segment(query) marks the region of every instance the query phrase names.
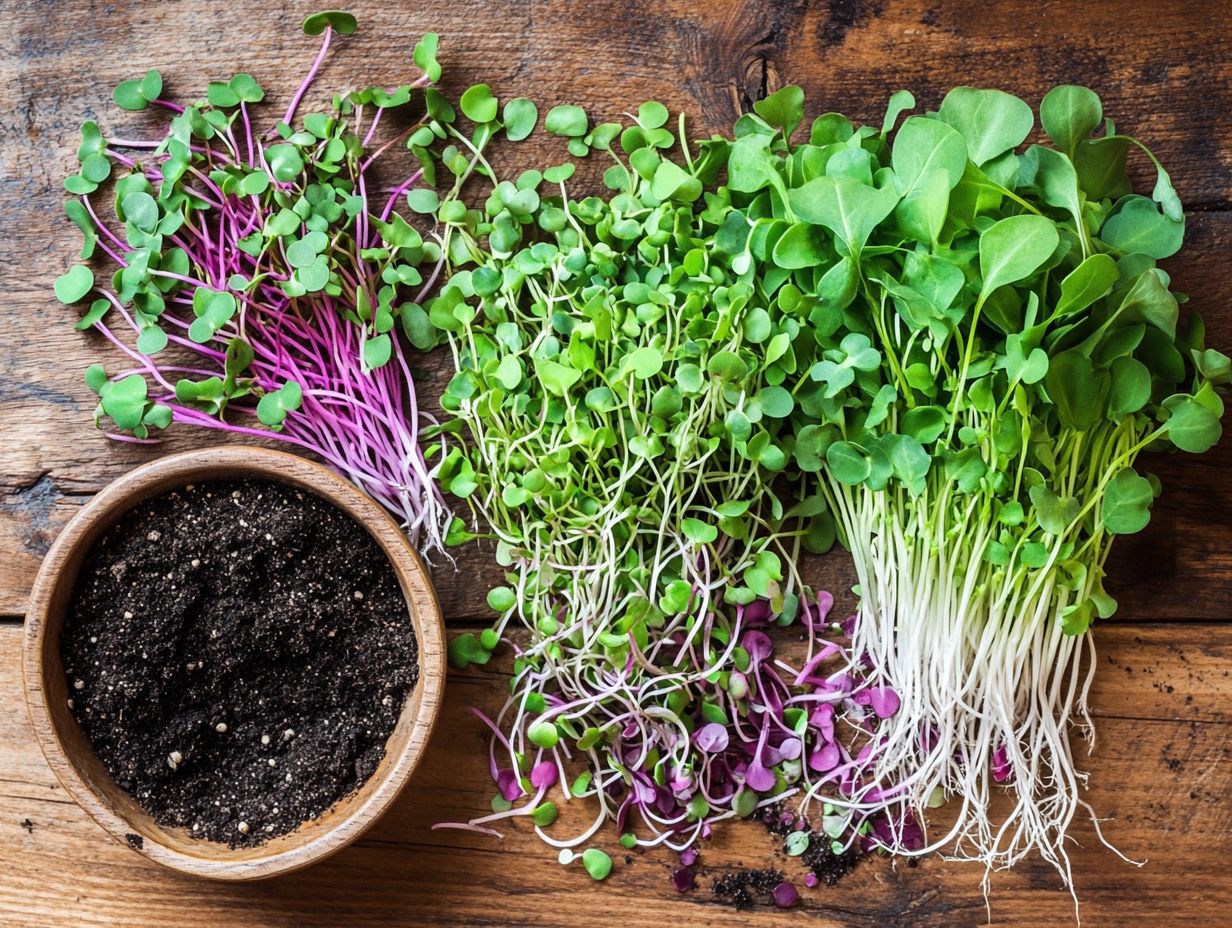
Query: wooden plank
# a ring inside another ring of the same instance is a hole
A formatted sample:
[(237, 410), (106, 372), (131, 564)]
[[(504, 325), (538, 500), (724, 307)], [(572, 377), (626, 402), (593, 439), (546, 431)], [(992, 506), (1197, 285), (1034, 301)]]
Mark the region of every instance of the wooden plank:
[[(639, 3), (521, 3), (516, 0), (460, 0), (447, 6), (428, 3), (409, 9), (358, 3), (361, 33), (338, 44), (322, 75), (322, 89), (404, 76), (411, 42), (426, 28), (441, 30), (448, 85), (455, 91), (472, 79), (488, 79), (499, 94), (529, 94), (542, 101), (578, 100), (608, 118), (651, 96), (685, 109), (699, 134), (727, 128), (739, 108), (763, 91), (793, 79), (807, 86), (813, 108), (837, 108), (875, 121), (890, 90), (912, 86), (924, 106), (935, 105), (951, 83), (1000, 85), (1036, 100), (1056, 80), (1087, 80), (1104, 94), (1108, 114), (1158, 147), (1185, 199), (1210, 207), (1228, 206), (1232, 161), (1217, 142), (1232, 135), (1232, 17), (1228, 5), (1196, 5), (1174, 0), (1153, 4), (1148, 24), (1096, 0), (1022, 8), (1014, 2), (779, 4), (770, 0)], [(157, 450), (110, 444), (89, 425), (93, 400), (80, 375), (92, 360), (115, 360), (94, 337), (71, 330), (74, 314), (51, 298), (50, 283), (74, 258), (75, 231), (60, 214), (60, 178), (74, 166), (77, 126), (87, 116), (123, 134), (140, 134), (148, 116), (118, 112), (109, 102), (109, 87), (149, 65), (161, 67), (173, 92), (190, 96), (224, 68), (256, 73), (275, 99), (285, 98), (314, 53), (315, 43), (298, 33), (299, 9), (256, 18), (183, 1), (112, 8), (102, 17), (93, 3), (60, 2), (51, 20), (39, 0), (9, 0), (9, 27), (0, 38), (0, 179), (0, 271), (9, 285), (1, 328), (7, 347), (0, 360), (0, 615), (21, 615), (36, 567), (51, 538), (89, 493), (151, 455), (217, 441), (215, 434), (181, 432)], [(1149, 532), (1120, 544), (1110, 585), (1122, 599), (1122, 617), (1131, 619), (1226, 618), (1232, 585), (1232, 489), (1221, 476), (1232, 462), (1232, 441), (1210, 456), (1161, 464), (1166, 491)], [(1226, 255), (1232, 240), (1232, 214), (1194, 214), (1187, 251), (1168, 268), (1207, 316), (1212, 345), (1232, 345), (1232, 314), (1224, 306), (1232, 281)], [(485, 550), (470, 548), (435, 575), (451, 619), (483, 616), (483, 591), (500, 576)], [(424, 358), (421, 391), (430, 399), (441, 389), (444, 357)], [(849, 586), (849, 568), (841, 558), (820, 569), (816, 579), (834, 588)], [(559, 147), (551, 141), (516, 149), (526, 164), (559, 158)]]
[[(566, 868), (526, 829), (515, 825), (501, 842), (462, 832), (428, 830), (434, 821), (464, 818), (485, 809), (490, 794), (481, 724), (465, 709), (472, 703), (491, 710), (501, 693), (490, 671), (451, 674), (446, 709), (428, 759), (408, 793), (360, 844), (302, 874), (255, 885), (223, 885), (191, 880), (161, 869), (106, 837), (59, 789), (35, 747), (21, 703), (17, 655), (20, 627), (0, 625), (0, 703), (15, 710), (0, 714), (0, 850), (7, 866), (0, 884), (0, 907), (6, 926), (208, 926), (233, 923), (269, 926), (429, 924), (575, 926), (582, 914), (619, 917), (630, 928), (682, 923), (792, 925), (807, 917), (812, 925), (866, 928), (964, 928), (986, 922), (978, 867), (926, 859), (916, 869), (881, 859), (868, 861), (837, 887), (807, 892), (803, 911), (738, 914), (711, 899), (711, 880), (729, 866), (774, 866), (799, 879), (796, 863), (775, 852), (765, 831), (751, 822), (726, 827), (702, 852), (704, 871), (699, 890), (677, 895), (667, 882), (675, 856), (663, 851), (637, 852), (598, 887), (578, 867)], [(1149, 862), (1139, 871), (1099, 845), (1088, 823), (1075, 826), (1074, 867), (1086, 925), (1127, 925), (1148, 917), (1164, 923), (1222, 924), (1232, 900), (1226, 868), (1232, 845), (1232, 632), (1229, 626), (1105, 626), (1098, 635), (1103, 661), (1093, 697), (1100, 743), (1085, 766), (1092, 772), (1088, 800), (1107, 821), (1104, 832), (1127, 856)], [(1032, 860), (993, 879), (993, 924), (1072, 928), (1073, 903), (1046, 866)]]

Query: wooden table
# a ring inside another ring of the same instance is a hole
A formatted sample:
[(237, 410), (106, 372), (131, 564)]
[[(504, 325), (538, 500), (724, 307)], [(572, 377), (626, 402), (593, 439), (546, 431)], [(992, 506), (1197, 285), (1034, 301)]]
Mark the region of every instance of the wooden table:
[[(430, 762), (399, 805), (356, 846), (304, 874), (260, 884), (224, 887), (180, 878), (112, 842), (62, 793), (34, 745), (20, 692), (18, 657), (27, 595), (41, 556), (65, 520), (103, 484), (150, 456), (214, 440), (182, 431), (154, 450), (111, 444), (92, 429), (82, 369), (105, 354), (97, 338), (72, 331), (74, 312), (55, 303), (49, 285), (75, 258), (76, 233), (60, 213), (60, 179), (74, 167), (78, 124), (87, 117), (115, 130), (139, 128), (143, 119), (110, 106), (110, 87), (155, 65), (176, 97), (200, 95), (206, 80), (248, 70), (283, 99), (317, 50), (298, 25), (314, 3), (2, 1), (6, 25), (0, 37), (0, 277), (6, 285), (0, 316), (0, 713), (0, 925), (542, 925), (789, 924), (959, 927), (986, 923), (980, 869), (928, 859), (915, 868), (873, 859), (836, 888), (809, 892), (802, 910), (737, 915), (710, 898), (710, 879), (726, 864), (764, 865), (776, 861), (769, 838), (756, 826), (729, 828), (702, 854), (707, 871), (697, 891), (679, 896), (668, 885), (672, 854), (635, 854), (599, 886), (518, 828), (502, 842), (427, 826), (484, 810), (490, 796), (481, 728), (465, 707), (494, 703), (503, 682), (489, 673), (454, 674)], [(833, 108), (878, 122), (888, 93), (906, 86), (928, 107), (955, 83), (1004, 87), (1035, 103), (1053, 83), (1085, 82), (1098, 89), (1118, 126), (1148, 140), (1169, 168), (1190, 212), (1187, 248), (1167, 268), (1206, 316), (1211, 344), (1232, 346), (1232, 203), (1232, 15), (1224, 2), (1071, 2), (836, 0), (826, 3), (718, 0), (555, 1), (456, 0), (452, 3), (353, 3), (362, 27), (327, 64), (320, 87), (399, 81), (410, 71), (410, 47), (423, 30), (438, 29), (450, 88), (485, 79), (502, 95), (581, 104), (609, 118), (651, 96), (690, 113), (699, 132), (727, 128), (739, 108), (787, 81), (805, 86), (813, 113)], [(1102, 665), (1093, 699), (1100, 741), (1090, 759), (1090, 802), (1108, 820), (1105, 833), (1129, 856), (1149, 863), (1136, 870), (1099, 846), (1088, 823), (1073, 829), (1076, 880), (1089, 926), (1232, 925), (1232, 439), (1208, 456), (1153, 462), (1166, 487), (1148, 531), (1119, 543), (1111, 583), (1122, 611), (1096, 631)], [(1031, 927), (1073, 925), (1073, 904), (1047, 866), (1030, 862), (993, 879), (992, 921)], [(476, 550), (437, 578), (452, 630), (477, 626), (492, 567), (488, 553)], [(838, 588), (850, 581), (842, 553), (828, 558), (823, 575)]]

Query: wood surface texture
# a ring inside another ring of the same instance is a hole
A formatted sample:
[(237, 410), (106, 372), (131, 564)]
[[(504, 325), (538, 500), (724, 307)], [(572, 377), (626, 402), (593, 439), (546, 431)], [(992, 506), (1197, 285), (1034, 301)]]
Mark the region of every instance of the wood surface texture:
[[(80, 121), (95, 118), (107, 132), (139, 135), (148, 117), (115, 110), (109, 91), (119, 81), (159, 67), (173, 98), (199, 97), (207, 80), (246, 70), (284, 102), (317, 50), (298, 25), (317, 3), (0, 0), (0, 282), (0, 612), (0, 926), (411, 925), (789, 925), (965, 928), (988, 923), (979, 868), (929, 859), (914, 868), (871, 860), (835, 888), (809, 891), (800, 910), (735, 913), (711, 900), (710, 883), (725, 865), (774, 866), (802, 876), (755, 824), (725, 829), (705, 852), (699, 889), (679, 896), (668, 885), (674, 855), (639, 852), (599, 887), (518, 827), (502, 842), (428, 826), (483, 811), (491, 795), (481, 727), (466, 706), (492, 707), (501, 697), (500, 669), (449, 675), (445, 711), (425, 764), (394, 808), (357, 844), (308, 872), (248, 886), (207, 883), (165, 871), (109, 838), (61, 789), (40, 753), (22, 703), (20, 629), (37, 566), (66, 519), (108, 482), (153, 456), (215, 443), (218, 436), (177, 430), (156, 450), (109, 443), (89, 423), (94, 400), (80, 378), (89, 362), (109, 359), (98, 338), (73, 331), (74, 312), (55, 302), (50, 283), (76, 258), (77, 232), (62, 215), (60, 179), (74, 169)], [(1209, 342), (1226, 350), (1232, 342), (1232, 7), (1222, 2), (843, 0), (813, 3), (764, 0), (424, 0), (414, 3), (350, 3), (361, 31), (338, 45), (309, 101), (360, 82), (399, 83), (410, 71), (410, 48), (423, 30), (437, 30), (449, 89), (484, 80), (501, 96), (527, 95), (544, 105), (574, 101), (609, 119), (652, 97), (689, 114), (697, 135), (725, 129), (749, 101), (788, 82), (805, 86), (810, 114), (833, 109), (878, 122), (890, 92), (906, 86), (929, 108), (953, 85), (1000, 86), (1036, 103), (1053, 83), (1079, 82), (1096, 88), (1119, 128), (1147, 140), (1167, 166), (1190, 213), (1186, 247), (1166, 268), (1206, 318)], [(1122, 603), (1117, 619), (1098, 628), (1101, 667), (1093, 697), (1099, 743), (1084, 765), (1091, 773), (1088, 801), (1106, 821), (1105, 833), (1141, 870), (1100, 846), (1089, 823), (1075, 826), (1075, 872), (1085, 926), (1232, 926), (1232, 439), (1208, 455), (1151, 462), (1165, 487), (1148, 531), (1117, 543), (1109, 588)], [(992, 880), (991, 922), (1030, 928), (1074, 925), (1072, 901), (1046, 866), (1031, 861)], [(488, 551), (476, 546), (434, 574), (448, 624), (459, 630), (483, 619), (485, 589), (499, 576)], [(815, 565), (814, 577), (837, 591), (851, 585), (850, 564), (839, 552)], [(559, 160), (558, 146), (550, 141), (517, 149), (526, 164)], [(423, 362), (420, 392), (431, 398), (442, 384), (440, 357)]]

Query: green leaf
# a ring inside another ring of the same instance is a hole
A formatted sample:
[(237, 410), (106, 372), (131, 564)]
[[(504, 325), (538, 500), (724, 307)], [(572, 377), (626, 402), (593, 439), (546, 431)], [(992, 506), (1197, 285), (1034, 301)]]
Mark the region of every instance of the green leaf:
[(903, 232), (917, 241), (937, 242), (948, 211), (950, 193), (962, 178), (967, 161), (965, 142), (960, 134), (947, 124), (927, 117), (912, 117), (905, 121), (895, 137), (892, 154), (892, 162), (897, 186), (902, 198), (895, 208), (895, 216)]
[(240, 98), (237, 92), (233, 90), (229, 83), (214, 81), (207, 84), (207, 100), (213, 106), (220, 108), (229, 108), (238, 106)]
[(150, 69), (140, 81), (139, 90), (142, 97), (148, 102), (153, 102), (157, 100), (162, 93), (163, 85), (163, 81), (160, 73), (154, 69)]
[(139, 190), (124, 194), (120, 202), (121, 211), (125, 222), (147, 233), (153, 233), (159, 221), (159, 206), (152, 196), (144, 191)]
[(1060, 242), (1055, 223), (1042, 216), (1023, 214), (1001, 219), (983, 232), (979, 240), (979, 263), (982, 280), (981, 301), (999, 287), (1020, 281), (1034, 274), (1052, 255)]
[(938, 406), (917, 406), (906, 413), (900, 421), (900, 428), (903, 433), (910, 436), (922, 444), (928, 444), (936, 440), (945, 430), (948, 421), (945, 410)]
[(804, 93), (801, 87), (794, 85), (787, 85), (753, 104), (753, 111), (769, 125), (782, 131), (785, 138), (789, 139), (803, 119), (803, 111)]
[(164, 349), (168, 343), (168, 334), (157, 325), (149, 325), (142, 328), (137, 340), (137, 350), (142, 354), (150, 356)]
[(573, 368), (549, 359), (534, 358), (533, 362), (536, 375), (547, 391), (561, 397), (568, 396), (570, 390), (581, 377), (581, 372)]
[(1175, 296), (1170, 292), (1160, 270), (1151, 268), (1139, 275), (1119, 306), (1118, 313), (1122, 320), (1130, 322), (1143, 322), (1153, 326), (1167, 335), (1170, 341), (1175, 340), (1179, 311), (1179, 306)]
[(821, 176), (789, 191), (788, 200), (792, 210), (800, 219), (829, 228), (846, 247), (849, 255), (857, 258), (875, 227), (889, 216), (900, 199), (897, 191), (890, 185), (881, 188), (871, 187), (852, 177), (846, 176)]
[(882, 136), (887, 136), (893, 129), (899, 115), (914, 108), (916, 104), (915, 96), (909, 91), (905, 90), (898, 90), (893, 93), (888, 102), (881, 129)]
[(298, 179), (304, 169), (304, 163), (299, 151), (295, 146), (288, 144), (276, 144), (265, 149), (265, 159), (274, 178), (278, 181), (284, 183), (289, 183)]
[(1028, 494), (1035, 509), (1036, 518), (1041, 528), (1051, 535), (1060, 536), (1081, 511), (1078, 501), (1072, 497), (1061, 498), (1043, 483), (1030, 487)]
[(1060, 353), (1051, 359), (1044, 383), (1049, 395), (1056, 407), (1062, 425), (1067, 428), (1083, 431), (1092, 426), (1102, 413), (1101, 382), (1091, 360), (1079, 350), (1072, 349)]
[(778, 240), (773, 247), (772, 256), (774, 263), (782, 268), (797, 269), (812, 267), (825, 263), (827, 259), (827, 245), (817, 225), (802, 222), (793, 224)]
[(1100, 515), (1102, 524), (1107, 531), (1114, 534), (1131, 534), (1142, 530), (1150, 520), (1150, 508), (1155, 496), (1154, 489), (1150, 481), (1136, 473), (1132, 468), (1126, 467), (1117, 472), (1107, 486), (1101, 504)]
[(524, 97), (520, 97), (507, 102), (503, 111), (502, 118), (505, 128), (506, 137), (513, 141), (520, 141), (531, 135), (537, 123), (538, 117), (538, 109), (532, 101)]
[(584, 868), (594, 881), (601, 881), (609, 875), (612, 869), (612, 860), (607, 853), (597, 848), (588, 848), (581, 855)]
[(82, 299), (93, 289), (95, 282), (94, 275), (90, 268), (84, 265), (75, 265), (54, 281), (54, 291), (57, 298), (61, 303), (68, 304), (75, 303)]
[(954, 188), (962, 178), (967, 162), (966, 145), (962, 136), (951, 126), (937, 119), (915, 116), (907, 119), (897, 133), (893, 144), (891, 162), (899, 189), (904, 197), (910, 194), (927, 174), (937, 171), (944, 179), (948, 190)]
[(257, 411), (258, 419), (264, 424), (271, 427), (280, 427), (289, 412), (299, 409), (302, 401), (302, 392), (300, 387), (295, 381), (288, 381), (278, 390), (264, 394), (258, 402)]
[(141, 426), (147, 402), (147, 384), (142, 374), (132, 374), (117, 381), (105, 381), (99, 388), (100, 404), (104, 413), (110, 417), (118, 428), (125, 431), (131, 431)]
[(681, 530), (687, 538), (697, 544), (711, 544), (717, 539), (718, 531), (714, 526), (695, 518), (684, 518), (681, 523)]
[(386, 333), (367, 338), (364, 343), (363, 352), (364, 366), (371, 371), (383, 366), (390, 360), (392, 353), (392, 343), (390, 335)]
[(627, 356), (626, 363), (639, 379), (645, 380), (654, 376), (660, 372), (663, 366), (663, 356), (658, 350), (650, 346), (644, 346), (636, 349)]
[(491, 659), (491, 651), (483, 647), (476, 635), (469, 633), (464, 633), (451, 640), (448, 647), (448, 661), (451, 667), (460, 670), (464, 670), (471, 664), (485, 665)]
[(326, 28), (331, 28), (340, 35), (352, 35), (358, 26), (355, 18), (350, 12), (331, 10), (316, 13), (309, 16), (303, 21), (303, 33), (312, 36), (322, 35)]
[(183, 404), (203, 407), (209, 412), (214, 415), (218, 414), (223, 407), (226, 396), (223, 381), (217, 377), (211, 377), (196, 382), (186, 379), (181, 379), (176, 382), (175, 393), (177, 401)]
[(484, 82), (472, 86), (463, 92), (459, 101), (460, 108), (466, 117), (477, 123), (486, 123), (495, 120), (498, 112), (498, 100), (492, 95), (490, 86)]
[(437, 33), (429, 32), (424, 34), (415, 47), (413, 53), (414, 64), (422, 70), (431, 82), (435, 83), (440, 80), (442, 71), (436, 57), (439, 43), (439, 37)]
[(1152, 388), (1152, 380), (1150, 371), (1145, 364), (1131, 357), (1118, 357), (1113, 362), (1110, 369), (1111, 379), (1108, 416), (1114, 421), (1119, 421), (1125, 417), (1142, 409), (1150, 399)]
[(496, 380), (507, 390), (512, 391), (521, 383), (523, 376), (523, 369), (519, 360), (514, 355), (505, 355), (499, 364), (495, 372)]
[(1100, 253), (1091, 255), (1069, 273), (1061, 282), (1060, 296), (1053, 312), (1053, 318), (1061, 318), (1081, 311), (1108, 293), (1119, 278), (1119, 272), (1115, 261), (1107, 254)]
[(836, 480), (847, 485), (856, 485), (861, 483), (871, 475), (871, 465), (869, 459), (854, 445), (846, 441), (837, 441), (830, 445), (826, 453), (826, 462)]
[(1134, 195), (1126, 197), (1120, 202), (1100, 229), (1099, 237), (1110, 246), (1126, 253), (1139, 253), (1158, 260), (1172, 256), (1180, 249), (1184, 234), (1185, 222), (1172, 219), (1160, 212), (1155, 203), (1144, 197)]
[(106, 298), (100, 298), (93, 301), (87, 311), (82, 316), (74, 326), (79, 331), (88, 329), (97, 323), (102, 321), (111, 308), (111, 304)]
[(229, 82), (229, 86), (241, 101), (248, 103), (256, 103), (264, 100), (264, 91), (253, 77), (246, 73), (236, 73)]
[(938, 117), (956, 129), (965, 139), (970, 160), (977, 165), (982, 165), (1021, 144), (1034, 126), (1034, 117), (1030, 106), (1017, 97), (999, 90), (985, 90), (957, 86), (946, 95), (939, 110)]
[(142, 92), (143, 79), (126, 80), (119, 84), (113, 92), (113, 102), (122, 109), (130, 111), (140, 111), (146, 109), (150, 102)]
[(758, 393), (756, 398), (765, 415), (777, 419), (784, 419), (791, 415), (795, 405), (791, 393), (782, 387), (771, 385), (762, 388)]
[(549, 133), (560, 136), (572, 138), (579, 138), (585, 135), (589, 126), (587, 114), (582, 107), (574, 105), (558, 105), (549, 111), (545, 120), (545, 128)]
[(656, 199), (666, 200), (676, 196), (685, 200), (695, 199), (700, 192), (700, 184), (686, 171), (671, 161), (663, 160), (656, 167), (651, 184), (651, 193)]
[(1097, 94), (1088, 88), (1075, 85), (1061, 85), (1051, 89), (1044, 97), (1040, 106), (1040, 119), (1045, 132), (1061, 150), (1072, 155), (1080, 141), (1086, 140), (1101, 125), (1103, 118), (1102, 104)]
[(1168, 439), (1179, 449), (1191, 453), (1204, 453), (1217, 443), (1223, 432), (1219, 416), (1193, 396), (1178, 394), (1165, 399), (1163, 406), (1170, 412), (1166, 423)]

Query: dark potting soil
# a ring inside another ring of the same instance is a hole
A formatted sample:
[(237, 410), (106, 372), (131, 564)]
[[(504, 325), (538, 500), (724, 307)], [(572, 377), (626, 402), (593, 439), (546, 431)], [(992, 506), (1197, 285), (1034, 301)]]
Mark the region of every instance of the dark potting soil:
[(784, 879), (783, 872), (773, 869), (743, 869), (723, 875), (714, 881), (712, 889), (714, 897), (731, 904), (738, 910), (750, 909), (759, 897), (769, 897), (772, 892)]
[(90, 551), (77, 579), (60, 644), (73, 713), (108, 771), (159, 823), (234, 846), (259, 844), (319, 815), (365, 782), (385, 755), (385, 744), (418, 677), (417, 648), (404, 597), (388, 558), (364, 527), (319, 496), (271, 481), (220, 481), (195, 484), (145, 502), (121, 518)]
[(820, 831), (810, 830), (808, 822), (787, 811), (780, 804), (767, 808), (762, 817), (762, 822), (771, 834), (784, 839), (793, 832), (804, 830), (809, 833), (809, 844), (799, 859), (820, 883), (832, 887), (858, 866), (867, 855), (852, 847), (839, 854), (833, 853), (831, 839)]

